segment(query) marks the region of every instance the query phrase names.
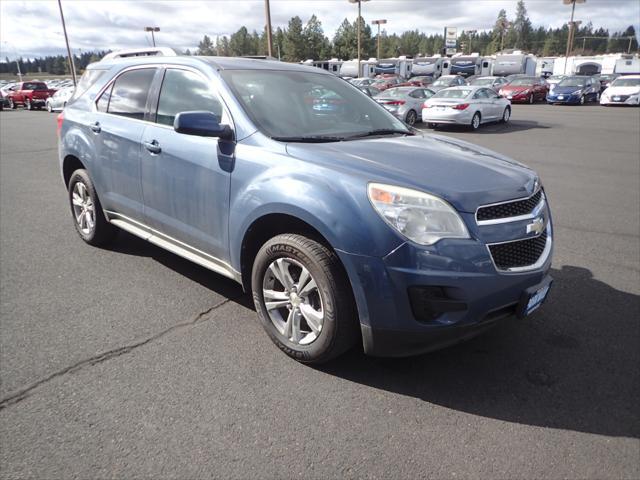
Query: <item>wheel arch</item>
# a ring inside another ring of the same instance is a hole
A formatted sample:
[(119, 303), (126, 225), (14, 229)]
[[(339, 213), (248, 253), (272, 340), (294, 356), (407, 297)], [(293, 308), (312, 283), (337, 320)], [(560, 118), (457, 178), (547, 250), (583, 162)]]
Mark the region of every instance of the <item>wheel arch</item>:
[(85, 165), (82, 162), (78, 157), (72, 154), (69, 154), (64, 157), (62, 164), (62, 172), (65, 185), (68, 187), (71, 177), (74, 172), (79, 169), (86, 169)]

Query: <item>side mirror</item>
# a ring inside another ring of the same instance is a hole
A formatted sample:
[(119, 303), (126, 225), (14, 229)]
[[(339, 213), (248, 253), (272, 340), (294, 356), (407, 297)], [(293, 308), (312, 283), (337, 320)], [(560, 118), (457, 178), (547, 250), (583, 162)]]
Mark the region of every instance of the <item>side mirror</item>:
[(209, 137), (217, 137), (224, 140), (229, 140), (233, 139), (233, 132), (229, 125), (219, 123), (219, 117), (212, 112), (204, 111), (189, 111), (176, 114), (174, 121), (174, 130), (179, 133), (190, 135)]

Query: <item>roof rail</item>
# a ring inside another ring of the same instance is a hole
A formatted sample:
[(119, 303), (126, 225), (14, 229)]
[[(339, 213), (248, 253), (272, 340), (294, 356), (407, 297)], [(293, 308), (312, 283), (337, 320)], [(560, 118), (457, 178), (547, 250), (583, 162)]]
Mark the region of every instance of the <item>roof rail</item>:
[(180, 54), (173, 49), (168, 47), (146, 47), (148, 48), (125, 49), (112, 52), (104, 56), (101, 60), (107, 60), (117, 58), (121, 58), (141, 56), (176, 56)]

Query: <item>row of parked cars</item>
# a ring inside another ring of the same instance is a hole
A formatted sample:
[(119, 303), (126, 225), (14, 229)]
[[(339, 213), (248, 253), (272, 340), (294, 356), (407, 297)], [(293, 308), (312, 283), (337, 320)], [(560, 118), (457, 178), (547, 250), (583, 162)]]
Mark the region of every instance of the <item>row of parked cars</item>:
[(65, 107), (67, 102), (74, 92), (75, 88), (70, 80), (58, 80), (44, 81), (32, 80), (34, 81), (12, 82), (5, 82), (0, 85), (0, 111), (5, 108), (14, 109), (21, 107), (30, 110), (46, 108), (49, 112), (60, 111)]
[(534, 103), (540, 101), (552, 104), (584, 104), (588, 102), (599, 102), (603, 105), (619, 104), (640, 105), (640, 76), (628, 76), (606, 75), (590, 76), (574, 75), (545, 78), (523, 75), (476, 77), (464, 78), (458, 75), (446, 75), (434, 80), (430, 77), (414, 77), (408, 79), (392, 76), (373, 78), (357, 78), (350, 81), (400, 119), (411, 125), (421, 121), (435, 127), (440, 124), (465, 124), (476, 130), (483, 123), (496, 121), (507, 122), (511, 114), (511, 103)]

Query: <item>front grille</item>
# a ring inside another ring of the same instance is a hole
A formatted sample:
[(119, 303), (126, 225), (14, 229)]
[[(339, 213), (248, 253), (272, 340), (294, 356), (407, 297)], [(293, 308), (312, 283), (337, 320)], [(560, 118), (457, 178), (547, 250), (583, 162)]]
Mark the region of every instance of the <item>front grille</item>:
[(514, 268), (530, 266), (536, 263), (544, 251), (547, 241), (547, 233), (546, 231), (537, 237), (499, 244), (489, 245), (489, 249), (496, 267), (500, 270), (508, 270)]
[(535, 194), (528, 198), (523, 200), (518, 200), (479, 208), (477, 212), (477, 221), (482, 221), (493, 220), (524, 215), (531, 213), (541, 200), (542, 195), (542, 191), (538, 190)]

